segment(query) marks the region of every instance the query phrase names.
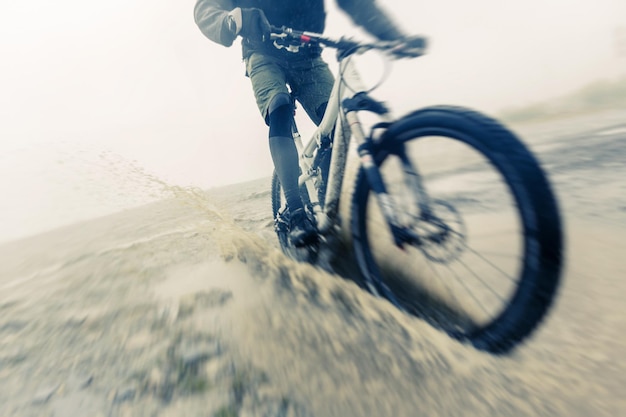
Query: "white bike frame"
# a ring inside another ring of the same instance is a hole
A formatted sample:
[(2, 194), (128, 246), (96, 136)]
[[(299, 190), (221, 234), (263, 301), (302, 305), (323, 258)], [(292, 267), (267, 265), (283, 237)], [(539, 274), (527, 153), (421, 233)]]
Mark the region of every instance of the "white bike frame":
[[(343, 100), (368, 91), (362, 81), (359, 73), (352, 59), (348, 57), (338, 59), (339, 67), (325, 113), (321, 122), (304, 146), (300, 133), (294, 131), (294, 138), (299, 156), (299, 162), (302, 174), (299, 178), (299, 186), (305, 185), (309, 194), (309, 198), (313, 206), (319, 232), (323, 235), (327, 233), (335, 223), (337, 216), (342, 185), (350, 140), (353, 136), (359, 145), (366, 141), (365, 135), (360, 122), (355, 112), (345, 112), (342, 105)], [(313, 161), (322, 143), (322, 139), (333, 134), (331, 159), (326, 187), (325, 201), (324, 208), (320, 207), (317, 190), (317, 186), (321, 180), (319, 171), (313, 169)], [(385, 120), (391, 120), (390, 113), (380, 116)]]

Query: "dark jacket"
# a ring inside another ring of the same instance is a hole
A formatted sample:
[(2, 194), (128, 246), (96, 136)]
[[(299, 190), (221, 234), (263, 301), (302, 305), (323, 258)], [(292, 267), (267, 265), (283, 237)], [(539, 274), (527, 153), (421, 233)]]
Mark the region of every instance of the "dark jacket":
[[(271, 25), (280, 27), (285, 26), (298, 30), (320, 33), (324, 31), (326, 14), (323, 0), (197, 0), (194, 10), (195, 21), (205, 36), (214, 41), (225, 46), (231, 46), (236, 37), (227, 28), (227, 14), (236, 7), (247, 8), (255, 7), (263, 10)], [(382, 40), (394, 40), (403, 36), (392, 21), (377, 5), (375, 0), (336, 0), (338, 4), (352, 19), (355, 23)], [(260, 44), (244, 40), (242, 44), (244, 57), (255, 51), (262, 51), (270, 54), (288, 57), (294, 55), (274, 47), (270, 41)], [(312, 54), (319, 54), (319, 50), (313, 50)]]

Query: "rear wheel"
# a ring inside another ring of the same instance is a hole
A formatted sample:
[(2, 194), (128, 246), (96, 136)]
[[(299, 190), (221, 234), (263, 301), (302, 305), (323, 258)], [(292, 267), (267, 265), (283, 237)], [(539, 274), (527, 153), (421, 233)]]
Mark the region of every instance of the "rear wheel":
[[(461, 108), (433, 107), (413, 113), (388, 127), (374, 155), (393, 200), (400, 208), (400, 222), (421, 237), (421, 243), (401, 249), (388, 243), (393, 241), (364, 173), (359, 174), (352, 203), (352, 229), (355, 251), (362, 274), (378, 284), (388, 286), (403, 308), (423, 318), (457, 338), (468, 341), (480, 349), (496, 353), (505, 353), (530, 334), (545, 315), (555, 295), (561, 272), (563, 243), (560, 217), (556, 201), (546, 177), (536, 159), (514, 135), (496, 122), (478, 113)], [(418, 172), (429, 203), (425, 211), (416, 197), (415, 181), (407, 181), (407, 164)]]

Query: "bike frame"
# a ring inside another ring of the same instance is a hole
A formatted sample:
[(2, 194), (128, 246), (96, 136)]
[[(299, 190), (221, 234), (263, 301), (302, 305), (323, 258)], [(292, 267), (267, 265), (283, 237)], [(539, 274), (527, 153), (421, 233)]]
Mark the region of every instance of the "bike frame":
[[(398, 57), (415, 57), (423, 54), (423, 43), (415, 50), (403, 50), (399, 43), (381, 41), (369, 44), (363, 44), (344, 39), (337, 41), (326, 38), (319, 34), (307, 32), (300, 32), (287, 28), (275, 28), (272, 38), (276, 47), (296, 53), (301, 46), (314, 43), (331, 47), (337, 50), (338, 69), (325, 113), (320, 124), (305, 145), (294, 124), (293, 134), (299, 156), (301, 174), (298, 185), (306, 187), (316, 220), (318, 230), (321, 235), (327, 235), (336, 222), (347, 160), (348, 148), (352, 138), (356, 141), (361, 168), (365, 174), (383, 215), (392, 232), (396, 245), (402, 247), (405, 243), (419, 244), (421, 239), (408, 228), (399, 225), (396, 207), (387, 190), (380, 172), (374, 160), (375, 139), (366, 135), (358, 114), (359, 110), (375, 113), (384, 122), (393, 122), (393, 117), (385, 105), (371, 98), (352, 59), (355, 55), (371, 50), (387, 51), (391, 55)], [(318, 189), (320, 182), (320, 170), (315, 167), (315, 160), (325, 138), (332, 138), (331, 158), (324, 199), (324, 209), (319, 203)], [(420, 197), (425, 196), (425, 191), (422, 187), (418, 170), (407, 160), (402, 160), (406, 182), (420, 190)], [(416, 202), (419, 207), (424, 207), (423, 202)], [(376, 124), (378, 128), (386, 124)]]
[[(300, 158), (300, 166), (302, 174), (299, 178), (299, 184), (306, 186), (310, 200), (313, 205), (318, 227), (321, 234), (327, 233), (335, 223), (338, 211), (341, 191), (347, 160), (350, 141), (353, 137), (359, 146), (363, 145), (367, 140), (360, 121), (354, 108), (349, 110), (344, 107), (344, 100), (349, 100), (360, 94), (366, 94), (367, 90), (353, 61), (350, 56), (344, 57), (339, 56), (338, 60), (339, 66), (326, 111), (320, 124), (305, 144), (297, 131), (294, 132), (294, 138)], [(332, 136), (333, 132), (331, 159), (326, 187), (325, 202), (323, 210), (320, 206), (316, 188), (319, 171), (314, 169), (314, 159), (321, 146), (323, 138)], [(388, 111), (380, 115), (382, 120), (387, 121), (393, 119)]]

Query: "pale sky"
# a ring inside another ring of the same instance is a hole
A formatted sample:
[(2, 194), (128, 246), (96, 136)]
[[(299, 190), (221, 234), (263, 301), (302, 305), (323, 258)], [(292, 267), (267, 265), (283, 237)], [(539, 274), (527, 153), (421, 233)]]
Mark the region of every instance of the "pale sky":
[[(239, 44), (227, 49), (205, 39), (193, 22), (193, 0), (110, 0), (99, 2), (79, 0), (31, 0), (27, 2), (3, 0), (0, 6), (0, 152), (32, 145), (64, 142), (117, 153), (170, 182), (207, 187), (266, 176), (273, 170), (267, 144), (267, 129), (258, 114), (240, 56)], [(626, 73), (626, 57), (618, 57), (613, 32), (626, 24), (626, 0), (455, 0), (421, 1), (379, 0), (408, 33), (426, 34), (432, 41), (429, 56), (396, 64), (382, 98), (400, 113), (430, 104), (452, 104), (469, 106), (493, 113), (505, 107), (516, 106), (563, 94), (589, 81)], [(329, 1), (328, 35), (346, 34), (359, 35), (343, 14), (337, 11), (333, 1)]]

